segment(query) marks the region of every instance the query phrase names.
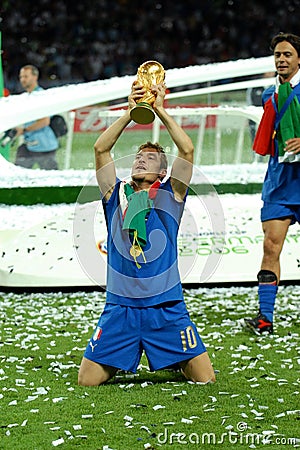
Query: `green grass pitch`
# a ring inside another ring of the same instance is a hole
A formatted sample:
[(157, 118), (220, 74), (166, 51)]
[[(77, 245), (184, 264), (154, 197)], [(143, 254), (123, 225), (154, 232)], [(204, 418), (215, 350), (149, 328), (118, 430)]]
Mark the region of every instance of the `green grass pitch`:
[(274, 336), (256, 336), (242, 328), (242, 319), (255, 313), (257, 307), (256, 288), (237, 287), (185, 290), (185, 301), (210, 355), (218, 377), (215, 384), (203, 385), (187, 382), (179, 372), (161, 371), (154, 373), (149, 372), (145, 355), (136, 375), (121, 372), (106, 385), (90, 388), (77, 386), (77, 373), (83, 352), (104, 305), (104, 292), (47, 293), (0, 293), (1, 332), (0, 343), (0, 448), (7, 450), (46, 450), (54, 448), (73, 450), (80, 448), (87, 450), (119, 450), (152, 449), (179, 450), (183, 448), (194, 449), (296, 448), (299, 444), (300, 403), (299, 398), (300, 385), (299, 286), (280, 287), (276, 309)]

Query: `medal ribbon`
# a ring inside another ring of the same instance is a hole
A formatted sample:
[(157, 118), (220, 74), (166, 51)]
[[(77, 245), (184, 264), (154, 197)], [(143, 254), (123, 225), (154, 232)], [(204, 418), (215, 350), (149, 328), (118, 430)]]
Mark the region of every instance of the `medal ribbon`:
[(137, 263), (137, 258), (141, 253), (146, 264), (146, 259), (143, 250), (147, 243), (146, 221), (146, 217), (153, 205), (153, 200), (156, 196), (160, 184), (159, 180), (151, 186), (149, 191), (143, 190), (135, 192), (132, 186), (128, 182), (124, 186), (124, 191), (128, 202), (128, 206), (124, 213), (124, 220), (122, 228), (124, 230), (128, 230), (132, 237), (133, 241), (130, 251), (130, 253), (134, 260), (138, 268), (142, 267)]

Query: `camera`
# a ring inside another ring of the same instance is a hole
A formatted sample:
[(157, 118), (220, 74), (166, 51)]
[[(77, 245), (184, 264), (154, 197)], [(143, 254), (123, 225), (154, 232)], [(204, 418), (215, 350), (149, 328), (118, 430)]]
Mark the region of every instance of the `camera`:
[(7, 144), (12, 143), (17, 133), (17, 130), (14, 128), (7, 130), (4, 134), (1, 140), (1, 147), (5, 147)]

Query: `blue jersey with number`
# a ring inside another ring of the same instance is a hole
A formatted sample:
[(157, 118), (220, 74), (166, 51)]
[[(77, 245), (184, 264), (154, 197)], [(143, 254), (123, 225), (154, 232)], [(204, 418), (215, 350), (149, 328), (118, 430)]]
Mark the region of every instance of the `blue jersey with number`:
[(103, 205), (108, 232), (107, 243), (108, 256), (107, 261), (107, 302), (127, 306), (137, 306), (142, 307), (155, 305), (170, 301), (183, 299), (182, 289), (178, 267), (177, 240), (178, 231), (184, 207), (185, 202), (179, 202), (175, 200), (169, 179), (165, 182), (159, 188), (146, 222), (147, 238), (147, 243), (143, 250), (144, 255), (140, 254), (135, 261), (130, 252), (132, 245), (132, 239), (127, 230), (122, 230), (123, 220), (119, 197), (119, 190), (121, 181), (117, 178), (117, 183), (111, 196), (107, 202), (103, 199)]
[[(278, 161), (278, 148), (275, 144), (275, 155), (269, 158), (268, 168), (265, 176), (262, 193), (262, 199), (267, 202), (274, 203), (278, 203), (286, 205), (300, 205), (300, 163), (296, 162), (290, 163), (286, 162), (280, 163)], [(266, 89), (263, 94), (262, 97), (263, 104), (269, 99), (275, 90), (275, 85)], [(300, 95), (297, 95), (299, 101), (300, 103)]]

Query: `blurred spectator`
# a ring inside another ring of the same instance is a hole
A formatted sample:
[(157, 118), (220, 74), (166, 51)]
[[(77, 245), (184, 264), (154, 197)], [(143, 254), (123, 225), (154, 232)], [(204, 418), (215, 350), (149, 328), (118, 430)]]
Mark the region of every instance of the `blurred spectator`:
[[(50, 117), (46, 117), (33, 121), (27, 122), (21, 127), (16, 128), (17, 133), (16, 136), (24, 135), (24, 142), (18, 147), (15, 164), (27, 168), (32, 168), (36, 164), (42, 169), (49, 170), (58, 169), (58, 165), (56, 159), (56, 151), (59, 146), (59, 144), (54, 132), (50, 126)], [(39, 71), (34, 65), (26, 65), (21, 68), (19, 78), (23, 89), (31, 95), (34, 92), (42, 90), (38, 83)]]

